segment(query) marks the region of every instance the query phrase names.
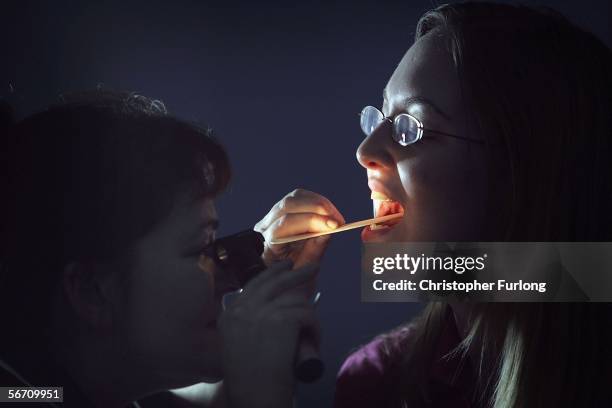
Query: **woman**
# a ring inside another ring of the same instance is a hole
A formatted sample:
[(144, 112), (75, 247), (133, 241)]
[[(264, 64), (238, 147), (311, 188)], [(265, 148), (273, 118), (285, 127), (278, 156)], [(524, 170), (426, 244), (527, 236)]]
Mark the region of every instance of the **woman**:
[[(385, 88), (381, 112), (371, 106), (362, 111), (361, 126), (367, 136), (357, 151), (357, 159), (366, 170), (374, 197), (395, 201), (405, 215), (396, 225), (365, 229), (362, 238), (368, 242), (419, 241), (610, 241), (612, 233), (612, 53), (599, 40), (553, 13), (503, 4), (461, 3), (438, 7), (419, 20), (415, 42), (402, 59)], [(551, 304), (504, 304), (430, 303), (416, 320), (377, 338), (351, 355), (342, 366), (337, 381), (335, 407), (431, 407), (492, 406), (497, 407), (610, 406), (612, 323), (609, 305), (581, 303)], [(315, 218), (330, 217), (340, 220), (325, 199), (313, 194), (290, 206)], [(308, 230), (305, 222), (300, 230), (297, 215), (292, 233)], [(266, 232), (269, 236), (284, 236), (273, 228)]]
[[(234, 281), (201, 253), (214, 240), (218, 222), (214, 201), (229, 182), (230, 168), (226, 152), (208, 132), (168, 115), (162, 103), (134, 94), (97, 91), (65, 96), (63, 103), (14, 124), (4, 110), (2, 132), (2, 208), (0, 312), (5, 329), (0, 337), (0, 385), (5, 386), (64, 386), (63, 407), (122, 407), (157, 392), (203, 382), (213, 383), (225, 378), (224, 391), (197, 406), (221, 403), (230, 407), (284, 407), (292, 405), (294, 353), (300, 329), (316, 330), (312, 306), (302, 287), (314, 279), (317, 269), (309, 265), (288, 273), (290, 261), (274, 265), (251, 281), (242, 295), (220, 316), (222, 294), (235, 289)], [(167, 396), (167, 405), (188, 407), (177, 396)]]

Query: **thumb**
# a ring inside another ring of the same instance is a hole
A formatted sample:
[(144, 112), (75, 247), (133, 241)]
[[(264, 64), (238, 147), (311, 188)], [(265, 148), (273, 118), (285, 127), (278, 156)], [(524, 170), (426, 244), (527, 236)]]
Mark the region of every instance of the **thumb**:
[(306, 240), (302, 249), (297, 257), (294, 262), (294, 268), (300, 267), (306, 264), (313, 263), (318, 264), (322, 258), (326, 249), (330, 239), (330, 235), (326, 235)]

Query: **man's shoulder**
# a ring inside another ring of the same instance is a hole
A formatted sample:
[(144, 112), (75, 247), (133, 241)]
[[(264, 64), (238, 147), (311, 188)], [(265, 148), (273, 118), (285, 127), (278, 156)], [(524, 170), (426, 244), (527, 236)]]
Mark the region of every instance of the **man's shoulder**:
[(24, 387), (29, 385), (24, 381), (11, 365), (10, 363), (4, 360), (0, 359), (0, 382), (1, 386), (5, 387), (9, 387), (13, 386), (18, 387)]

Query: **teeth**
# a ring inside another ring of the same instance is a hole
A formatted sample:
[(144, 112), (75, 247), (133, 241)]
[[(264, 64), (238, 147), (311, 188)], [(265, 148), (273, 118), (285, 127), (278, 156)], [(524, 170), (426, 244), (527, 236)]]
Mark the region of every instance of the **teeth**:
[(372, 224), (371, 226), (370, 224), (370, 229), (373, 230), (377, 230), (385, 228), (388, 228), (388, 226), (384, 224)]
[(378, 212), (383, 202), (392, 202), (393, 200), (389, 198), (389, 197), (382, 193), (377, 191), (372, 191), (371, 194), (371, 199), (373, 202), (373, 212), (375, 217), (378, 216)]
[(392, 201), (391, 199), (384, 194), (376, 191), (372, 191), (371, 195), (371, 199), (373, 200), (382, 201)]

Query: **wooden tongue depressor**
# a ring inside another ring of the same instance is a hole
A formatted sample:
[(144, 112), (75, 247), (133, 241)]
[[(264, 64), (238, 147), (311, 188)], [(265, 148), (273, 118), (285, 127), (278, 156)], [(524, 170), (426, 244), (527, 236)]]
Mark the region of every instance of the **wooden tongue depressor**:
[(396, 213), (388, 215), (355, 222), (343, 225), (335, 229), (322, 232), (301, 234), (282, 238), (278, 238), (271, 241), (270, 244), (283, 244), (330, 234), (341, 232), (374, 224), (378, 224), (403, 217), (403, 213)]

